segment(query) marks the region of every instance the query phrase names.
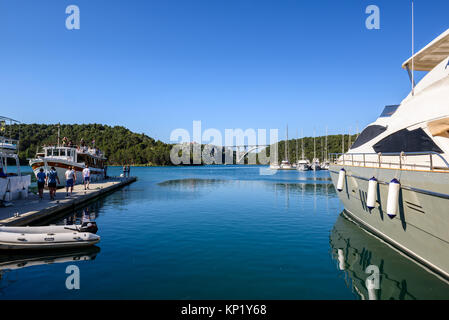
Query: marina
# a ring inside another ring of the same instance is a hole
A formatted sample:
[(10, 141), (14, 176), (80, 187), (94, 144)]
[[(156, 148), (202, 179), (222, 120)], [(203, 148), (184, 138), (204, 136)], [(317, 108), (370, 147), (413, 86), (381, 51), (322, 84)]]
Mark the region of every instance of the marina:
[(449, 31), (447, 21), (449, 1), (425, 0), (363, 2), (307, 1), (123, 1), (101, 2), (80, 0), (70, 4), (6, 0), (2, 8), (2, 71), (0, 75), (0, 265), (0, 300), (152, 300), (147, 311), (164, 314), (163, 318), (291, 319), (307, 312), (296, 300), (313, 309), (313, 300), (449, 300)]

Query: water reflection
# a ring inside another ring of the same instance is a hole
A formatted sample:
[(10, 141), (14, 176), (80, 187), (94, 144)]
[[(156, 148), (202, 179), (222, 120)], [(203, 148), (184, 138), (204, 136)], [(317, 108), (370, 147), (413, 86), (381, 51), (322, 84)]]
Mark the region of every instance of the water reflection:
[(4, 253), (0, 254), (0, 291), (12, 284), (17, 282), (17, 279), (11, 279), (11, 272), (25, 268), (35, 267), (43, 265), (72, 263), (77, 262), (94, 260), (100, 251), (100, 247), (95, 246), (75, 249), (51, 250), (37, 251), (32, 251), (16, 253)]
[[(331, 233), (330, 240), (331, 254), (336, 263), (338, 269), (343, 272), (346, 284), (361, 299), (401, 300), (420, 299), (447, 299), (449, 295), (449, 284), (445, 281), (416, 263), (365, 231), (345, 217), (343, 212), (338, 218)], [(366, 272), (369, 265), (379, 269), (379, 287), (373, 288), (367, 287), (366, 280), (371, 274)]]
[(51, 224), (62, 225), (70, 225), (81, 224), (82, 222), (87, 220), (94, 221), (97, 219), (104, 204), (104, 200), (105, 199), (101, 198), (83, 207), (75, 208), (73, 211), (64, 213), (62, 216), (51, 218), (48, 220), (43, 220), (38, 222), (37, 225), (43, 226)]
[(190, 178), (186, 179), (180, 179), (168, 180), (157, 184), (162, 187), (167, 187), (179, 190), (187, 190), (196, 191), (200, 188), (208, 188), (225, 184), (230, 182), (229, 180), (221, 179), (207, 179)]

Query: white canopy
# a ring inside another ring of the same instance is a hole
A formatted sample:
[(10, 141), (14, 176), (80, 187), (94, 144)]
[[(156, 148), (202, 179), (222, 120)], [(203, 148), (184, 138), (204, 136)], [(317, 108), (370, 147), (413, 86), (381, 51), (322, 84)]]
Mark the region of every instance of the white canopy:
[(449, 56), (449, 29), (448, 29), (415, 55), (403, 63), (402, 67), (406, 70), (407, 66), (412, 70), (412, 60), (414, 57), (414, 70), (421, 71), (430, 71), (433, 69), (441, 62)]

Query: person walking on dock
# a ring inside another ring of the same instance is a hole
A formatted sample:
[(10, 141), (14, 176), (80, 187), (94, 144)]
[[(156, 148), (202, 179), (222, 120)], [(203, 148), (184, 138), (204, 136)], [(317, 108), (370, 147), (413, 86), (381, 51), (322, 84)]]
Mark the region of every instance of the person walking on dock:
[(43, 198), (43, 193), (46, 180), (47, 176), (45, 173), (43, 168), (40, 168), (40, 169), (36, 176), (37, 180), (38, 190), (40, 200), (44, 199)]
[(69, 196), (69, 187), (70, 189), (70, 195), (72, 195), (73, 191), (74, 184), (76, 181), (76, 173), (72, 166), (69, 166), (69, 167), (65, 173), (66, 183), (66, 196)]
[(125, 164), (123, 167), (123, 177), (126, 177), (127, 170), (127, 166)]
[(59, 185), (60, 183), (60, 181), (56, 171), (55, 167), (51, 167), (51, 169), (49, 173), (48, 172), (46, 181), (49, 189), (50, 194), (50, 198), (51, 200), (55, 200), (56, 190), (56, 185), (57, 187), (56, 181)]
[(130, 165), (128, 165), (127, 168), (127, 176), (130, 177)]
[(84, 189), (85, 191), (87, 186), (87, 189), (89, 189), (90, 182), (90, 178), (91, 172), (89, 167), (86, 163), (86, 165), (82, 172), (83, 177)]

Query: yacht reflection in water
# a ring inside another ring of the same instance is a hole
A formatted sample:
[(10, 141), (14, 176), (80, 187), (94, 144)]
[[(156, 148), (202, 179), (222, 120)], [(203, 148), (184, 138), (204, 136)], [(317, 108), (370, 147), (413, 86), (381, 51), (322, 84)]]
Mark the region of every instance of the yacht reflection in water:
[[(438, 299), (447, 299), (449, 295), (449, 283), (397, 251), (382, 241), (368, 233), (349, 220), (343, 212), (337, 219), (330, 236), (330, 244), (332, 257), (336, 262), (338, 269), (344, 272), (345, 281), (348, 287), (354, 291), (361, 299), (380, 300)], [(372, 269), (377, 269), (379, 274), (377, 286), (367, 286), (367, 280), (372, 274)]]

